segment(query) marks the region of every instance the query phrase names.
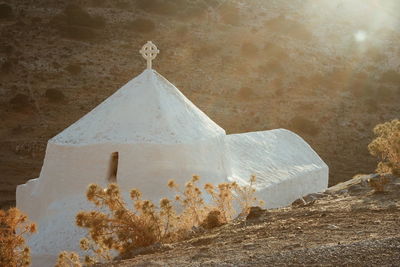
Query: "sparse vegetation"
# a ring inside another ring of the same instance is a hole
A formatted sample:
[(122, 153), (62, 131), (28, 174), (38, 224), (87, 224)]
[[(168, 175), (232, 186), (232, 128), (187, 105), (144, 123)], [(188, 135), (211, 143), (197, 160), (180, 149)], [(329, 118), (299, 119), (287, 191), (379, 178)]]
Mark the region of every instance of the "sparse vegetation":
[(304, 41), (308, 41), (312, 38), (312, 34), (311, 33), (307, 28), (306, 26), (298, 22), (285, 17), (286, 16), (279, 16), (273, 19), (272, 19), (265, 22), (265, 26), (270, 30), (280, 34), (286, 35), (293, 38)]
[(162, 15), (166, 15), (171, 16), (176, 15), (179, 9), (174, 3), (176, 1), (155, 0), (137, 0), (136, 3), (136, 7), (145, 11), (151, 13)]
[(219, 9), (219, 14), (223, 23), (227, 24), (234, 25), (234, 26), (239, 25), (240, 21), (240, 11), (238, 7), (233, 3), (225, 3), (227, 4), (223, 4)]
[(29, 266), (31, 261), (30, 256), (30, 251), (29, 247), (25, 243), (24, 235), (32, 234), (36, 232), (36, 225), (28, 220), (28, 217), (22, 213), (16, 208), (10, 208), (8, 211), (0, 210), (0, 262), (1, 266), (18, 267)]
[(258, 67), (258, 72), (262, 74), (271, 74), (275, 73), (278, 74), (282, 74), (285, 72), (280, 61), (278, 60), (272, 60), (263, 64)]
[(221, 49), (221, 47), (217, 45), (208, 43), (205, 43), (201, 45), (196, 49), (195, 50), (194, 54), (196, 58), (202, 59), (212, 57), (214, 53), (220, 51)]
[(379, 109), (379, 107), (376, 99), (372, 98), (366, 98), (363, 103), (366, 107), (367, 112), (372, 112), (370, 113), (377, 112)]
[(244, 87), (240, 88), (240, 89), (237, 94), (238, 98), (242, 100), (247, 100), (251, 99), (251, 98), (256, 96), (256, 95), (252, 89), (248, 87)]
[(263, 48), (263, 52), (266, 53), (269, 58), (272, 57), (273, 57), (279, 60), (285, 60), (288, 58), (287, 51), (283, 48), (280, 46), (276, 44), (271, 42), (266, 42)]
[(0, 3), (0, 19), (5, 19), (13, 17), (13, 12), (12, 8), (9, 4), (5, 3)]
[(60, 33), (65, 37), (73, 39), (82, 40), (91, 40), (97, 37), (99, 33), (95, 30), (100, 29), (105, 26), (105, 21), (103, 17), (97, 16), (92, 16), (85, 10), (78, 5), (70, 4), (64, 9), (62, 13), (54, 17), (51, 22), (53, 26), (59, 29)]
[(294, 129), (296, 131), (313, 136), (317, 135), (319, 132), (319, 128), (310, 120), (301, 116), (296, 116), (290, 120), (290, 127)]
[(241, 53), (245, 56), (249, 56), (253, 57), (257, 55), (259, 50), (257, 46), (251, 42), (244, 42), (241, 47)]
[(391, 173), (399, 175), (400, 173), (400, 119), (394, 119), (394, 120), (377, 125), (374, 129), (374, 133), (377, 137), (367, 146), (369, 150), (372, 155), (377, 157), (379, 161), (377, 169), (379, 173)]
[(1, 73), (10, 73), (12, 71), (14, 63), (15, 60), (9, 59), (5, 60), (1, 65)]
[(47, 89), (45, 93), (45, 97), (51, 102), (57, 103), (62, 102), (65, 100), (65, 95), (60, 90), (56, 89)]
[[(255, 182), (254, 175), (247, 186), (240, 186), (236, 183), (222, 183), (215, 187), (211, 184), (206, 184), (204, 189), (211, 197), (213, 203), (206, 203), (202, 196), (203, 192), (198, 186), (199, 177), (194, 175), (182, 190), (172, 179), (168, 183), (168, 187), (177, 192), (174, 202), (166, 198), (161, 199), (158, 207), (150, 201), (141, 199), (141, 192), (136, 189), (131, 190), (130, 197), (133, 202), (134, 210), (128, 209), (117, 184), (110, 184), (106, 189), (94, 184), (89, 186), (87, 193), (87, 199), (101, 209), (107, 208), (110, 212), (102, 212), (97, 210), (77, 213), (76, 222), (78, 226), (89, 230), (87, 238), (82, 239), (80, 245), (81, 249), (94, 252), (95, 257), (85, 256), (85, 263), (90, 264), (94, 262), (107, 261), (111, 260), (111, 250), (117, 251), (122, 258), (133, 250), (142, 247), (148, 246), (157, 243), (166, 243), (186, 238), (193, 227), (201, 226), (207, 229), (213, 228), (229, 222), (233, 217), (235, 213), (232, 201), (238, 200), (242, 209), (240, 215), (245, 216), (252, 205), (258, 204), (254, 194), (255, 190), (253, 186)], [(69, 264), (77, 261), (75, 253), (62, 252), (59, 257), (59, 266), (67, 266), (61, 264)], [(179, 213), (175, 208), (180, 206)]]
[(12, 98), (11, 98), (9, 102), (14, 110), (19, 111), (28, 110), (26, 109), (32, 108), (32, 105), (30, 97), (28, 95), (20, 93), (19, 93)]
[(85, 27), (69, 26), (60, 26), (59, 28), (62, 35), (63, 36), (67, 38), (71, 38), (71, 39), (87, 41), (94, 40), (98, 35), (96, 31), (90, 28)]
[(400, 82), (400, 73), (394, 70), (389, 70), (385, 72), (384, 72), (380, 78), (380, 80), (382, 83), (395, 84), (399, 84)]
[(87, 27), (92, 28), (101, 28), (105, 26), (105, 19), (99, 16), (92, 16), (85, 10), (79, 6), (78, 5), (70, 4), (64, 9), (63, 14), (65, 21), (68, 25), (75, 26)]
[(125, 9), (131, 8), (131, 2), (129, 1), (124, 1), (118, 0), (114, 2), (114, 5), (116, 8)]
[(2, 45), (4, 46), (0, 46), (0, 53), (4, 53), (8, 56), (12, 54), (15, 50), (15, 47), (12, 45)]
[(149, 33), (155, 30), (155, 25), (153, 21), (149, 19), (143, 18), (138, 18), (129, 23), (128, 22), (127, 28), (139, 33)]
[(82, 69), (81, 65), (78, 63), (72, 63), (68, 65), (65, 69), (67, 71), (71, 74), (73, 75), (77, 75), (81, 73)]

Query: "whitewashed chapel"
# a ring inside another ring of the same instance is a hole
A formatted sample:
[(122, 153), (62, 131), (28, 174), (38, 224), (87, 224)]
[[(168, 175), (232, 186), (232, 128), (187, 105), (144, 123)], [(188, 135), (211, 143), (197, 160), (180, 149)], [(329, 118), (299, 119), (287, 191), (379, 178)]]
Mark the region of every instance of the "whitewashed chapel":
[(44, 163), (39, 177), (17, 187), (17, 206), (39, 225), (39, 232), (28, 240), (32, 252), (33, 266), (53, 266), (58, 253), (63, 250), (72, 250), (79, 251), (79, 241), (84, 235), (83, 230), (75, 226), (75, 215), (79, 210), (91, 208), (84, 197), (88, 184), (95, 183), (102, 185), (115, 181), (126, 193), (132, 188), (139, 188), (143, 193), (143, 197), (157, 202), (161, 197), (170, 196), (171, 192), (166, 185), (167, 181), (172, 178), (179, 184), (183, 184), (194, 174), (200, 175), (202, 184), (210, 182), (216, 184), (227, 181), (236, 181), (241, 184), (245, 184), (253, 173), (257, 178), (256, 190), (258, 198), (265, 201), (267, 208), (285, 206), (305, 194), (322, 191), (328, 186), (328, 167), (305, 141), (295, 133), (282, 129), (229, 135), (191, 102), (172, 84), (154, 70), (151, 64), (159, 52), (153, 42), (149, 42), (139, 51), (147, 61), (147, 69), (138, 76), (130, 81), (85, 116), (48, 141)]

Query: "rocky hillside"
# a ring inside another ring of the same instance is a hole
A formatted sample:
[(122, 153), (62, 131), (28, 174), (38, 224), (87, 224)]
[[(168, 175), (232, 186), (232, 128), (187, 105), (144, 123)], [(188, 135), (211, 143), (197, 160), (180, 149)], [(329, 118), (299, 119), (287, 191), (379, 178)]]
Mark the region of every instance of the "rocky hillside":
[(162, 51), (154, 63), (155, 69), (171, 81), (193, 102), (230, 133), (285, 128), (293, 130), (309, 142), (330, 167), (330, 185), (344, 180), (357, 173), (369, 173), (375, 167), (375, 160), (368, 154), (367, 145), (372, 139), (372, 127), (378, 123), (400, 116), (400, 40), (398, 6), (394, 0), (381, 3), (376, 1), (346, 0), (301, 1), (261, 0), (244, 1), (234, 0), (91, 0), (71, 1), (49, 0), (3, 0), (0, 4), (0, 203), (2, 207), (15, 203), (15, 186), (39, 175), (47, 140), (84, 115), (145, 68), (145, 63), (138, 51), (147, 40), (152, 40)]

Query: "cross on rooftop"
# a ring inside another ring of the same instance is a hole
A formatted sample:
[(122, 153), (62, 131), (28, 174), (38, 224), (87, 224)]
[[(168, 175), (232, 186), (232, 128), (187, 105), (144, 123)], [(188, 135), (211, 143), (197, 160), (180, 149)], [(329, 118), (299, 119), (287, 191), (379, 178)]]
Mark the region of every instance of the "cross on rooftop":
[(145, 58), (147, 61), (147, 69), (152, 69), (152, 60), (154, 60), (159, 52), (160, 52), (157, 48), (155, 44), (154, 44), (150, 41), (148, 41), (142, 48), (139, 52), (140, 52), (144, 59)]

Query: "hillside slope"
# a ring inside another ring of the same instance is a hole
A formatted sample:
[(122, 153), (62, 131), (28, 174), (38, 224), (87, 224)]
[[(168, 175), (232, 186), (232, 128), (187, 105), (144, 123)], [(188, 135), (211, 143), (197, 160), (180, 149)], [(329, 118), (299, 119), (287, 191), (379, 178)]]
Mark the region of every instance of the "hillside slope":
[(16, 186), (38, 176), (44, 155), (47, 140), (84, 115), (145, 68), (145, 63), (138, 51), (147, 40), (153, 40), (162, 52), (154, 62), (154, 68), (172, 82), (194, 103), (229, 133), (285, 128), (291, 129), (302, 136), (321, 156), (330, 168), (330, 184), (332, 185), (357, 173), (370, 173), (376, 161), (368, 154), (367, 145), (372, 139), (372, 129), (375, 124), (400, 116), (400, 48), (399, 17), (395, 0), (378, 5), (375, 1), (344, 0), (322, 1), (241, 1), (237, 0), (177, 1), (149, 0), (123, 1), (96, 0), (68, 1), (46, 0), (9, 0), (0, 5), (0, 153), (0, 207), (14, 205)]

